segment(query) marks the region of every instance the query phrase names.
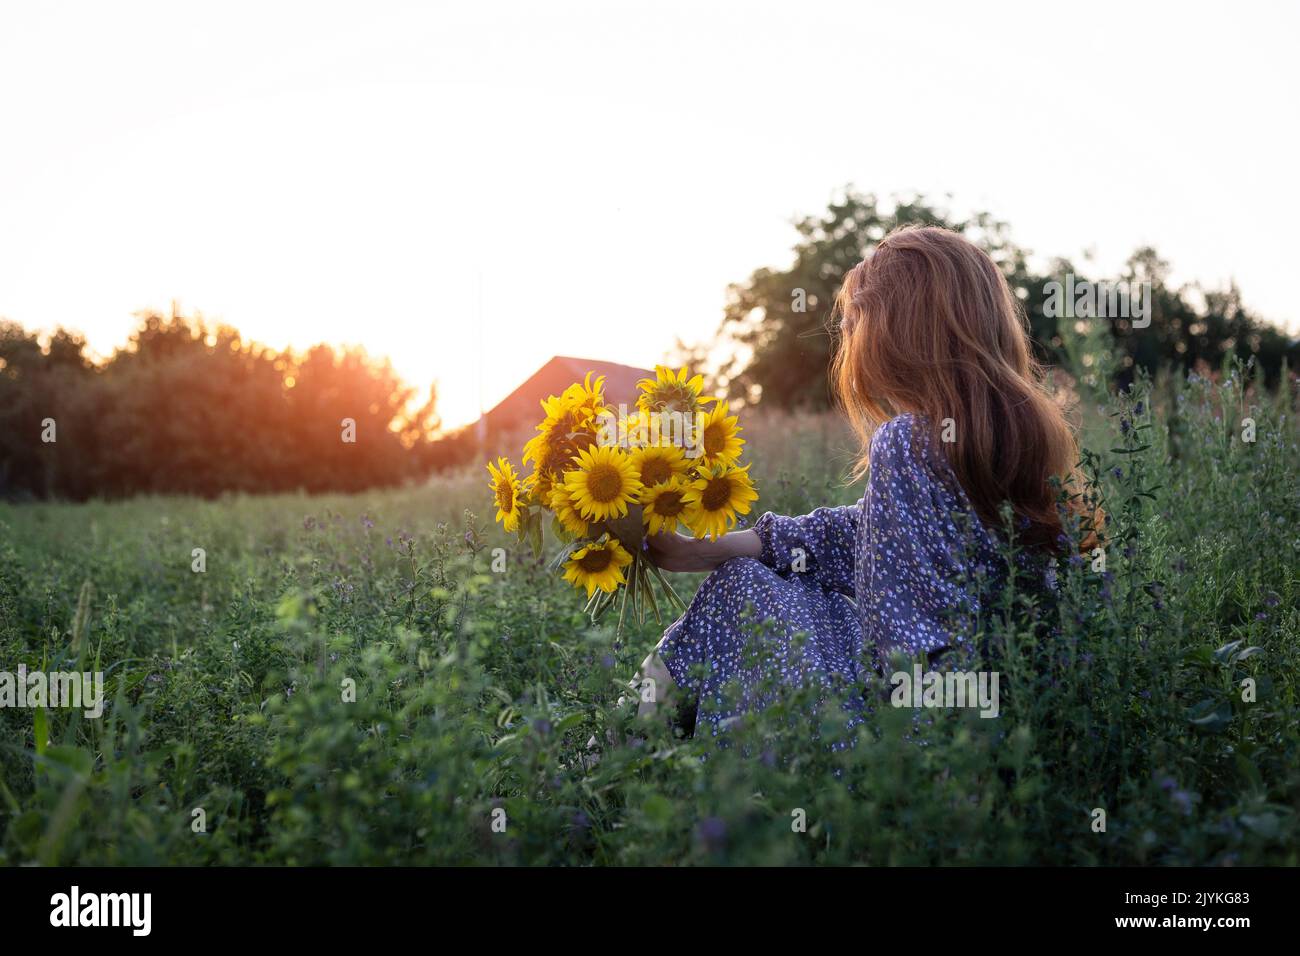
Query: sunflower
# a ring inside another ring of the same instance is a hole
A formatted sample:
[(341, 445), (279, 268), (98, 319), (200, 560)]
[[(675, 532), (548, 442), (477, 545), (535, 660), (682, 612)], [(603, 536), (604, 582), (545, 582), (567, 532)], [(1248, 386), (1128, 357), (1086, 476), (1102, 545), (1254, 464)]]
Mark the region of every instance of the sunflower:
[(554, 485), (552, 474), (535, 470), (531, 475), (524, 479), (522, 486), (523, 492), (531, 502), (545, 507), (549, 506), (550, 500)]
[(664, 412), (698, 413), (704, 404), (716, 400), (711, 397), (701, 395), (703, 388), (703, 376), (698, 374), (689, 378), (685, 365), (676, 373), (669, 367), (656, 365), (654, 379), (648, 378), (638, 381), (638, 388), (642, 393), (637, 400), (638, 407), (645, 413)]
[(524, 446), (523, 461), (525, 465), (530, 461), (534, 463), (534, 476), (553, 473), (557, 466), (562, 466), (570, 455), (564, 444), (567, 431), (562, 431), (552, 423), (548, 430), (533, 437)]
[(667, 481), (645, 489), (640, 497), (643, 505), (643, 518), (650, 534), (658, 534), (662, 532), (675, 532), (687, 507), (684, 497), (689, 487), (688, 480), (678, 475), (673, 475)]
[(603, 534), (600, 539), (584, 546), (571, 553), (565, 567), (563, 577), (578, 587), (585, 587), (589, 599), (598, 587), (605, 592), (613, 592), (618, 585), (626, 583), (622, 569), (632, 562), (632, 557), (617, 540)]
[(618, 434), (618, 444), (626, 448), (640, 448), (649, 444), (649, 430), (646, 416), (638, 411), (632, 411), (626, 415), (619, 421)]
[(596, 446), (579, 452), (576, 463), (579, 468), (565, 472), (564, 483), (569, 496), (580, 515), (590, 520), (602, 520), (626, 515), (629, 503), (635, 501), (642, 487), (629, 455), (620, 448)]
[(533, 462), (533, 473), (529, 479), (529, 490), (535, 498), (543, 503), (548, 501), (554, 478), (570, 467), (578, 451), (595, 444), (596, 436), (586, 409), (578, 404), (578, 399), (572, 396), (550, 396), (541, 403), (546, 416), (536, 428), (538, 433), (524, 445), (523, 463)]
[(564, 529), (577, 537), (585, 537), (589, 532), (588, 523), (577, 512), (565, 486), (557, 483), (552, 489), (547, 503)]
[(685, 476), (690, 466), (681, 447), (669, 445), (664, 446), (652, 446), (635, 449), (630, 453), (631, 461), (642, 484), (647, 487), (661, 484), (676, 475)]
[(522, 512), (520, 497), (520, 481), (509, 461), (503, 457), (499, 457), (495, 465), (489, 463), (487, 467), (491, 475), (490, 487), (493, 492), (497, 509), (496, 520), (501, 521), (506, 532), (513, 532), (517, 530)]
[(747, 473), (749, 466), (739, 467), (722, 465), (704, 472), (699, 479), (690, 483), (683, 497), (686, 507), (684, 521), (697, 537), (721, 537), (736, 521), (737, 514), (747, 514), (750, 510), (750, 502), (759, 498)]
[(569, 409), (573, 411), (575, 420), (580, 427), (591, 429), (594, 419), (607, 410), (604, 400), (603, 385), (605, 376), (598, 376), (593, 384), (592, 379), (593, 372), (588, 372), (582, 383), (576, 383), (566, 388), (560, 399), (567, 404)]
[(705, 413), (697, 426), (695, 434), (695, 447), (700, 450), (698, 463), (708, 469), (718, 465), (734, 465), (739, 458), (746, 439), (739, 438), (738, 416), (728, 416), (729, 406), (728, 402), (721, 402), (711, 411)]

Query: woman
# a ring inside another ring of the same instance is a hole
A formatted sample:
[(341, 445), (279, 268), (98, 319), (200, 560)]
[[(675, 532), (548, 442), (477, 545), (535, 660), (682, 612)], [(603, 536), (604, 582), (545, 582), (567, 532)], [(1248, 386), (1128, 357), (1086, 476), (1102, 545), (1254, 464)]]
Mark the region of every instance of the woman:
[[(1005, 525), (1001, 509), (1009, 505), (1017, 542), (1044, 558), (1064, 540), (1056, 478), (1069, 481), (1076, 459), (1076, 443), (1062, 412), (1045, 392), (1017, 303), (1000, 271), (986, 253), (955, 232), (933, 227), (906, 227), (889, 234), (847, 277), (837, 299), (841, 338), (832, 374), (839, 400), (864, 444), (854, 477), (870, 476), (858, 505), (817, 509), (802, 518), (764, 514), (752, 528), (707, 541), (671, 534), (649, 538), (650, 558), (667, 571), (712, 571), (683, 616), (669, 627), (637, 679), (654, 681), (655, 694), (643, 694), (643, 714), (673, 691), (697, 701), (699, 718), (715, 732), (729, 718), (769, 702), (771, 688), (812, 684), (858, 708), (866, 676), (881, 670), (895, 653), (932, 656), (946, 649), (969, 648), (988, 598), (1005, 580), (1006, 564), (996, 550)], [(758, 656), (746, 653), (752, 630), (743, 621), (763, 622), (764, 637)]]

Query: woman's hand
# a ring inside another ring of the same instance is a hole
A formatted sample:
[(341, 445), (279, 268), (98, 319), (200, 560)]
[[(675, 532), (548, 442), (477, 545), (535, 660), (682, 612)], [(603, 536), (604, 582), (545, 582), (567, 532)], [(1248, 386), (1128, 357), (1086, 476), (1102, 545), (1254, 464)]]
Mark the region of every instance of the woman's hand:
[(650, 561), (661, 569), (672, 572), (710, 572), (729, 558), (743, 556), (758, 558), (762, 551), (761, 541), (752, 529), (727, 534), (716, 540), (698, 539), (674, 533), (663, 533), (646, 537)]

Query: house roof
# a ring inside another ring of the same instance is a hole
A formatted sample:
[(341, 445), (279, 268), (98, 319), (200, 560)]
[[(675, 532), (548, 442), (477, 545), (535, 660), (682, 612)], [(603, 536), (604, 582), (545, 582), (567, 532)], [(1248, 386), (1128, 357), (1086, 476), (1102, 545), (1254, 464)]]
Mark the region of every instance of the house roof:
[(582, 382), (588, 372), (605, 377), (604, 390), (607, 403), (616, 406), (620, 403), (633, 404), (637, 393), (637, 381), (647, 377), (653, 377), (653, 372), (646, 369), (598, 360), (564, 356), (554, 356), (506, 397), (483, 416), (487, 425), (494, 429), (504, 429), (523, 422), (535, 422), (541, 418), (541, 401), (551, 395), (557, 395), (574, 382)]

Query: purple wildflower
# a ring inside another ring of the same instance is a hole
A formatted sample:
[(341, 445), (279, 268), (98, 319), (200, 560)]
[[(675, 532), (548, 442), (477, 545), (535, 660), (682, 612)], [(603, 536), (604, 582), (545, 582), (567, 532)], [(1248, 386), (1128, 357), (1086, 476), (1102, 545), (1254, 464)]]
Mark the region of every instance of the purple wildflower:
[(695, 836), (697, 841), (707, 852), (716, 853), (725, 848), (727, 835), (727, 825), (723, 819), (716, 817), (708, 817), (700, 822), (695, 829)]

